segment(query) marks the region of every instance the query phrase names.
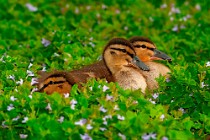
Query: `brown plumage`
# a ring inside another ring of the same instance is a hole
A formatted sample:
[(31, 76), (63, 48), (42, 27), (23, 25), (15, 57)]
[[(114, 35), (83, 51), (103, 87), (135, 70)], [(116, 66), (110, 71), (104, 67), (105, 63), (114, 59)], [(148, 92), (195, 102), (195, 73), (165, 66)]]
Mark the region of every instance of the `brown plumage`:
[(53, 93), (53, 92), (57, 92), (61, 94), (70, 93), (71, 88), (74, 84), (78, 84), (79, 87), (83, 86), (82, 85), (82, 83), (86, 82), (88, 79), (89, 78), (94, 76), (92, 74), (87, 72), (81, 73), (73, 73), (65, 71), (54, 71), (52, 72), (48, 72), (50, 73), (44, 72), (39, 72), (40, 77), (37, 84), (38, 90), (40, 92), (45, 92), (49, 95)]
[[(103, 60), (78, 70), (74, 70), (69, 72), (61, 72), (57, 71), (50, 73), (43, 73), (39, 79), (38, 87), (40, 92), (45, 92), (48, 94), (52, 94), (54, 91), (63, 94), (70, 90), (72, 85), (77, 84), (81, 87), (81, 83), (85, 83), (90, 78), (106, 78), (108, 82), (118, 82), (121, 87), (125, 89), (137, 89), (141, 88), (144, 93), (146, 86), (145, 78), (142, 75), (138, 73), (139, 65), (143, 69), (148, 69), (142, 62), (141, 64), (139, 59), (137, 62), (137, 58), (135, 55), (135, 52), (131, 43), (123, 38), (115, 38), (109, 41), (104, 50), (103, 55)], [(136, 60), (137, 65), (132, 62), (134, 55)], [(58, 81), (63, 80), (63, 83)]]

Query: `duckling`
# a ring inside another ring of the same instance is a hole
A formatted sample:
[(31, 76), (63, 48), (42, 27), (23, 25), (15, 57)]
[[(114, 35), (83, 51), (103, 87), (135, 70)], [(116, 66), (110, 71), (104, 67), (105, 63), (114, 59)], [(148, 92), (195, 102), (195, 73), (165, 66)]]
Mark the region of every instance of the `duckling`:
[(71, 79), (73, 78), (69, 77), (69, 76), (67, 72), (63, 72), (56, 71), (49, 73), (42, 72), (39, 72), (41, 78), (38, 79), (38, 83), (36, 84), (38, 88), (37, 92), (45, 92), (49, 95), (50, 95), (54, 92), (57, 92), (61, 94), (69, 93), (70, 89), (71, 91), (72, 84)]
[(144, 94), (145, 91), (147, 86), (146, 81), (142, 74), (138, 71), (140, 70), (138, 69), (149, 70), (147, 66), (138, 59), (140, 58), (137, 57), (135, 52), (131, 43), (125, 39), (121, 38), (113, 38), (107, 45), (104, 50), (103, 55), (103, 59), (106, 66), (112, 75), (113, 79), (113, 82), (118, 82), (121, 87), (125, 89), (130, 89), (134, 90), (141, 89)]
[(158, 50), (157, 49), (155, 44), (150, 40), (148, 38), (140, 37), (136, 36), (138, 37), (133, 37), (129, 40), (133, 45), (135, 51), (137, 55), (140, 59), (142, 61), (149, 67), (150, 71), (144, 71), (140, 70), (141, 72), (144, 76), (146, 80), (147, 84), (149, 90), (153, 90), (158, 88), (158, 83), (156, 80), (160, 75), (165, 76), (167, 79), (169, 76), (169, 74), (171, 71), (169, 68), (162, 64), (161, 63), (153, 62), (153, 60), (164, 60), (171, 61), (171, 59), (169, 56), (162, 52)]
[(88, 79), (92, 77), (93, 78), (94, 76), (95, 75), (90, 72), (78, 73), (73, 73), (66, 71), (55, 71), (47, 73), (42, 71), (41, 71), (37, 74), (39, 74), (41, 78), (38, 79), (38, 83), (36, 85), (38, 88), (37, 92), (44, 92), (50, 95), (54, 92), (57, 92), (63, 95), (63, 94), (68, 93), (70, 92), (71, 88), (74, 84), (78, 84), (79, 89), (81, 86), (82, 88), (82, 83), (88, 82), (87, 81)]
[(145, 92), (146, 86), (146, 82), (144, 78), (141, 74), (137, 72), (139, 68), (146, 70), (150, 70), (145, 64), (140, 61), (136, 55), (131, 43), (126, 40), (122, 38), (114, 38), (107, 44), (104, 50), (103, 55), (103, 60), (93, 64), (85, 67), (79, 70), (75, 70), (68, 72), (54, 72), (46, 74), (47, 73), (40, 73), (41, 77), (38, 81), (38, 87), (40, 92), (46, 92), (47, 94), (51, 94), (54, 92), (58, 92), (62, 94), (69, 92), (73, 84), (78, 84), (81, 88), (81, 83), (85, 83), (90, 78), (106, 78), (110, 82), (118, 82), (121, 87), (125, 89), (142, 89), (142, 92)]

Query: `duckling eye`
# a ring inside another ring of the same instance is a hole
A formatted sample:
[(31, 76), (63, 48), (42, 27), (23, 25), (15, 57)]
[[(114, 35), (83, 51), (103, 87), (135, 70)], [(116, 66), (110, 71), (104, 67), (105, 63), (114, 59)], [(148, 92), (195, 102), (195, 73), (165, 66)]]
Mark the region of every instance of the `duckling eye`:
[(140, 46), (143, 48), (148, 48), (144, 45)]
[(110, 54), (112, 55), (117, 54), (113, 51), (111, 51)]
[(125, 53), (126, 53), (126, 50), (125, 49), (121, 49), (122, 52)]
[(148, 48), (149, 50), (154, 51), (155, 48)]

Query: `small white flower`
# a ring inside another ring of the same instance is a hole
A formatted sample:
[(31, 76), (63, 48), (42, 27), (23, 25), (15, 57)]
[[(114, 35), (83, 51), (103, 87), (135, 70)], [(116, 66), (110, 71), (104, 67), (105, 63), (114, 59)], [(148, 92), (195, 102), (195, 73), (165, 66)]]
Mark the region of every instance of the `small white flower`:
[(150, 133), (148, 134), (144, 134), (142, 137), (143, 140), (145, 140), (156, 139), (156, 134), (154, 133)]
[(102, 17), (101, 16), (100, 13), (97, 13), (96, 16), (98, 18)]
[(118, 136), (121, 137), (122, 140), (126, 140), (126, 136), (120, 133), (118, 133)]
[(6, 125), (5, 124), (6, 120), (5, 122), (4, 120), (2, 123), (2, 127), (5, 128), (9, 127)]
[(161, 140), (168, 140), (168, 138), (164, 136), (164, 138), (163, 136)]
[(183, 113), (185, 113), (185, 110), (182, 108), (177, 109)]
[(9, 74), (8, 79), (12, 79), (11, 80), (15, 81), (15, 76), (14, 75), (10, 75)]
[(138, 101), (134, 100), (136, 101), (133, 101), (133, 104), (138, 104)]
[(89, 130), (91, 130), (93, 127), (89, 124), (87, 124), (86, 128)]
[(58, 120), (58, 122), (62, 123), (64, 120), (64, 116), (61, 116)]
[(149, 20), (152, 22), (154, 22), (154, 19), (151, 17), (149, 17)]
[(210, 62), (209, 60), (206, 64), (206, 67), (209, 67), (210, 66)]
[(71, 106), (71, 110), (72, 108), (74, 111), (75, 107), (76, 103), (77, 105), (77, 101), (74, 99), (73, 98), (70, 102)]
[(149, 100), (152, 104), (156, 104), (157, 103), (150, 98)]
[(28, 67), (29, 70), (33, 65), (31, 62)]
[(206, 84), (203, 82), (201, 82), (201, 88), (205, 88), (204, 87), (209, 85), (207, 84)]
[(15, 83), (21, 85), (23, 84), (23, 79), (21, 78), (20, 80)]
[(172, 99), (171, 102), (172, 103), (175, 101)]
[(93, 88), (93, 87), (89, 87), (89, 88), (92, 92)]
[(12, 97), (11, 95), (10, 100), (13, 101), (17, 100), (18, 99), (13, 96)]
[(170, 21), (173, 21), (174, 19), (174, 17), (170, 17)]
[(115, 12), (116, 14), (120, 14), (120, 10), (118, 9), (116, 9)]
[(32, 95), (31, 94), (28, 96), (31, 100), (32, 99)]
[(36, 87), (31, 90), (31, 95), (33, 92), (37, 92), (38, 90), (38, 88)]
[(14, 105), (13, 104), (9, 104), (11, 105), (7, 106), (7, 110), (10, 111), (14, 109)]
[(80, 121), (73, 123), (76, 125), (84, 126), (83, 125), (88, 121), (86, 119), (83, 119), (79, 120)]
[(118, 114), (117, 117), (118, 119), (122, 121), (125, 120), (125, 117)]
[(12, 121), (17, 121), (20, 117), (21, 116), (17, 116), (17, 117), (12, 119)]
[(25, 3), (27, 4), (25, 5), (28, 9), (28, 10), (32, 12), (36, 12), (38, 9), (38, 8), (29, 3)]
[(111, 115), (107, 115), (103, 117), (104, 122), (106, 119), (112, 119), (112, 116)]
[(89, 44), (92, 46), (90, 47), (95, 47), (95, 44), (93, 42), (89, 42)]
[(106, 121), (104, 121), (103, 124), (106, 125), (109, 123)]
[(152, 95), (154, 99), (157, 99), (159, 95), (158, 93), (155, 93)]
[(22, 139), (26, 139), (28, 136), (29, 135), (23, 134), (19, 134), (20, 138)]
[(161, 5), (160, 8), (162, 9), (167, 8), (167, 4), (165, 3)]
[(31, 81), (31, 85), (34, 85), (38, 83), (38, 79), (36, 78), (32, 78)]
[(59, 54), (55, 52), (53, 55), (53, 57), (59, 57), (60, 55)]
[(68, 98), (69, 97), (69, 93), (64, 93), (64, 98)]
[(43, 47), (47, 47), (52, 43), (50, 41), (44, 38), (42, 38), (41, 43), (45, 46)]
[(90, 10), (91, 8), (92, 7), (88, 5), (87, 7), (86, 5), (86, 10)]
[(70, 34), (66, 35), (69, 37), (72, 35)]
[(120, 110), (117, 104), (116, 106), (115, 104), (114, 109), (115, 110)]
[(89, 40), (92, 41), (93, 39), (93, 37), (90, 37)]
[(77, 6), (74, 12), (77, 14), (80, 12), (78, 7)]
[(46, 71), (46, 65), (43, 65), (42, 71)]
[(127, 25), (126, 27), (125, 25), (124, 30), (127, 31), (128, 29)]
[(150, 135), (148, 134), (144, 134), (142, 137), (143, 140), (150, 140)]
[(165, 115), (163, 113), (160, 117), (161, 121), (162, 119), (162, 122), (165, 117)]
[(24, 117), (24, 120), (23, 118), (22, 123), (26, 123), (28, 121), (28, 117)]
[(198, 4), (196, 4), (195, 8), (200, 11), (201, 10), (201, 6)]
[(87, 134), (83, 134), (85, 135), (80, 134), (81, 139), (84, 140), (92, 140), (92, 138)]
[(106, 9), (107, 7), (107, 6), (103, 4), (102, 7), (102, 9)]
[(181, 13), (180, 9), (173, 6), (172, 5), (171, 11), (172, 13), (176, 13), (177, 14)]
[(154, 133), (150, 133), (150, 137), (153, 139), (156, 139), (156, 135), (158, 135)]
[(178, 30), (178, 25), (175, 25), (172, 29), (172, 31), (177, 32)]
[(32, 71), (28, 70), (27, 71), (27, 75), (33, 77), (34, 75), (34, 73)]
[(101, 127), (99, 129), (102, 131), (108, 130), (105, 128)]
[(101, 106), (99, 110), (102, 112), (104, 112), (104, 113), (108, 111), (102, 106)]
[(106, 94), (106, 100), (109, 101), (113, 100), (113, 96), (112, 96), (108, 94)]
[(52, 110), (51, 105), (52, 104), (48, 103), (45, 109), (51, 111)]
[(109, 89), (109, 86), (108, 88), (105, 84), (103, 87), (103, 92), (104, 92)]

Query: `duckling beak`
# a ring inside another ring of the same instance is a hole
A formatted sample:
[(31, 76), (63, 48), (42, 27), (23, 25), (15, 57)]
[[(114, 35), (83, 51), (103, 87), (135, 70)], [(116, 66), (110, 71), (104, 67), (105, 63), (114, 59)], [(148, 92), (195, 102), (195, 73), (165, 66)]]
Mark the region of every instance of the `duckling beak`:
[(141, 69), (145, 71), (149, 71), (150, 70), (148, 66), (143, 63), (137, 56), (134, 56), (132, 62), (133, 64), (137, 66)]
[(151, 57), (151, 60), (163, 60), (172, 61), (172, 60), (169, 56), (162, 52), (156, 49), (154, 49), (154, 56)]

